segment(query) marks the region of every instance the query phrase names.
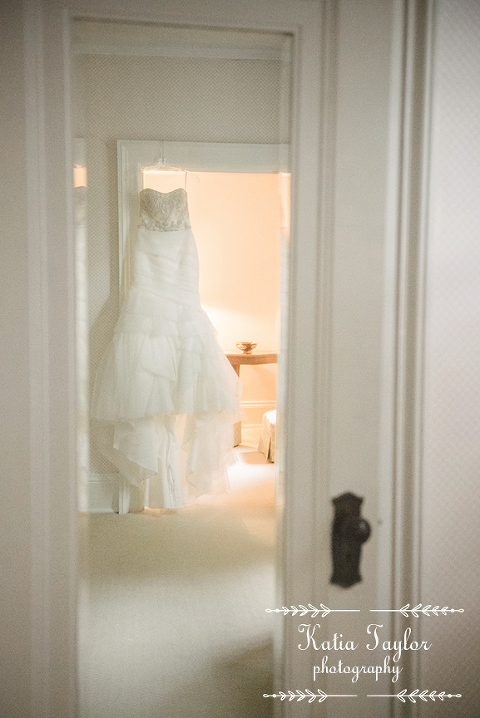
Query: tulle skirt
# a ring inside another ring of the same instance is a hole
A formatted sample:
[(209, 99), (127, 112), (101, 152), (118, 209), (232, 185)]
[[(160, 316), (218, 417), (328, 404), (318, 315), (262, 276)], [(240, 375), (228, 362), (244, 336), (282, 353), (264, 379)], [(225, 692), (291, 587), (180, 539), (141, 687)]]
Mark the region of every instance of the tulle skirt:
[(213, 326), (198, 302), (178, 302), (134, 286), (130, 291), (116, 327), (112, 342), (97, 371), (92, 402), (92, 415), (95, 420), (94, 434), (105, 456), (133, 484), (138, 486), (148, 479), (149, 497), (148, 505), (153, 507), (178, 508), (205, 493), (221, 491), (228, 488), (227, 467), (232, 458), (233, 424), (239, 420), (240, 382), (218, 344)]

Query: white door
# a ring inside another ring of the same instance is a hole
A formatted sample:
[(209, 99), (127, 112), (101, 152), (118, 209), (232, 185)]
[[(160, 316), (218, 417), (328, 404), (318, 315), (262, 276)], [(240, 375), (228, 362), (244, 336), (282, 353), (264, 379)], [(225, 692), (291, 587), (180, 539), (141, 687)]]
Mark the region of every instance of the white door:
[[(480, 291), (478, 281), (479, 102), (480, 58), (479, 44), (480, 10), (479, 2), (441, 0), (435, 3), (338, 3), (335, 190), (331, 374), (329, 483), (330, 497), (350, 490), (364, 498), (362, 512), (372, 525), (372, 536), (362, 549), (362, 582), (349, 589), (320, 585), (316, 594), (331, 611), (324, 619), (318, 614), (319, 642), (326, 638), (332, 644), (317, 653), (331, 667), (356, 666), (391, 671), (352, 679), (352, 674), (321, 674), (321, 660), (308, 650), (301, 676), (312, 662), (320, 667), (315, 685), (329, 695), (322, 703), (326, 716), (477, 716), (480, 706), (476, 688), (479, 634), (475, 611), (480, 586), (476, 570), (479, 541), (477, 518), (479, 505), (478, 476), (478, 352)], [(337, 649), (332, 640), (334, 633), (357, 644), (355, 651)], [(328, 539), (323, 530), (315, 560), (323, 560)], [(288, 706), (287, 715), (301, 715), (295, 701)], [(305, 709), (305, 715), (324, 715), (317, 708)], [(307, 616), (295, 622), (315, 622)], [(332, 696), (358, 694), (356, 698)]]
[[(284, 690), (322, 692), (329, 697), (308, 704), (306, 699), (284, 703), (286, 716), (327, 715), (331, 718), (388, 716), (392, 700), (368, 697), (374, 694), (398, 693), (406, 684), (393, 661), (385, 667), (383, 650), (369, 651), (376, 639), (367, 632), (369, 624), (378, 623), (377, 634), (382, 642), (392, 636), (392, 613), (371, 613), (375, 609), (392, 609), (393, 587), (393, 457), (396, 272), (396, 209), (391, 204), (399, 169), (401, 53), (395, 55), (401, 33), (400, 17), (394, 2), (336, 2), (333, 35), (336, 45), (335, 58), (324, 81), (334, 89), (332, 131), (327, 140), (331, 163), (325, 225), (325, 251), (320, 269), (320, 283), (329, 288), (320, 296), (324, 303), (319, 319), (320, 376), (317, 392), (317, 455), (313, 478), (318, 487), (301, 507), (288, 523), (289, 499), (294, 506), (295, 498), (287, 493), (287, 554), (297, 532), (305, 531), (305, 517), (314, 514), (303, 543), (291, 557), (296, 579), (286, 575), (285, 607), (312, 604), (315, 608), (326, 607), (316, 614), (310, 610), (304, 617), (290, 614), (285, 618), (285, 650), (290, 651), (282, 681)], [(347, 588), (332, 584), (331, 534), (334, 511), (332, 499), (351, 492), (363, 500), (360, 513), (370, 524), (371, 536), (361, 549), (361, 581)], [(363, 665), (367, 671), (381, 666), (385, 673), (355, 673)], [(306, 635), (315, 630), (311, 641)]]
[[(322, 672), (383, 666), (383, 653), (366, 650), (371, 643), (366, 629), (372, 621), (384, 626), (379, 630), (382, 640), (390, 637), (389, 614), (371, 614), (370, 609), (391, 607), (389, 557), (381, 551), (389, 545), (392, 524), (385, 493), (391, 479), (388, 465), (391, 418), (385, 415), (389, 398), (388, 371), (392, 356), (388, 354), (388, 331), (392, 318), (385, 305), (391, 298), (386, 274), (390, 237), (388, 223), (388, 186), (392, 179), (389, 151), (392, 130), (391, 83), (395, 34), (394, 4), (382, 2), (355, 3), (342, 1), (338, 6), (337, 24), (338, 42), (336, 98), (336, 126), (334, 183), (331, 366), (329, 489), (330, 509), (333, 515), (332, 499), (350, 491), (362, 499), (361, 514), (370, 524), (371, 536), (361, 548), (360, 582), (348, 588), (329, 584), (324, 602), (332, 611), (317, 630), (322, 640), (330, 641), (333, 649), (312, 654), (317, 671), (314, 685), (329, 694), (355, 695), (355, 698), (328, 698), (325, 702), (327, 716), (386, 716), (389, 706), (366, 695), (391, 693), (400, 683), (391, 683), (392, 674), (363, 674)], [(335, 632), (344, 645), (357, 646), (354, 650), (337, 650), (332, 642)]]

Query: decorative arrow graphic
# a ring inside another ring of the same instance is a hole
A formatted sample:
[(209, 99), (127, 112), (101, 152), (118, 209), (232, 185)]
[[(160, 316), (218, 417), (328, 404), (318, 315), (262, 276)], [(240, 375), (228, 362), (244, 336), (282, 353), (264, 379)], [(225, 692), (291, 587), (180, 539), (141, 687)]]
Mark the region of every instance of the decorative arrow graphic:
[(300, 690), (284, 692), (281, 691), (277, 694), (263, 694), (263, 697), (268, 698), (278, 698), (282, 701), (286, 700), (291, 701), (295, 700), (298, 702), (307, 699), (308, 704), (316, 701), (322, 702), (329, 698), (340, 698), (357, 697), (357, 694), (338, 695), (336, 694), (327, 694), (318, 689), (316, 694), (306, 688), (304, 692)]
[(465, 609), (457, 609), (446, 607), (441, 608), (438, 606), (426, 605), (422, 607), (421, 603), (414, 607), (410, 608), (410, 604), (408, 603), (400, 609), (370, 609), (371, 612), (399, 612), (404, 616), (409, 618), (409, 614), (417, 618), (421, 615), (429, 616), (433, 615), (437, 616), (441, 614), (445, 616), (449, 613), (463, 613)]
[(333, 612), (360, 612), (360, 609), (331, 609), (327, 607), (322, 603), (321, 603), (319, 608), (314, 607), (311, 603), (307, 606), (299, 605), (298, 607), (294, 606), (271, 609), (267, 608), (265, 612), (272, 613), (281, 613), (285, 616), (289, 614), (293, 616), (297, 614), (302, 617), (311, 612), (311, 617), (314, 618), (321, 613), (322, 618)]
[(425, 702), (429, 700), (435, 701), (437, 698), (442, 701), (447, 698), (458, 698), (462, 697), (461, 694), (448, 694), (444, 692), (431, 691), (425, 690), (421, 692), (417, 688), (409, 694), (406, 689), (397, 694), (371, 694), (366, 697), (398, 698), (401, 702), (406, 703), (406, 698), (413, 703), (416, 703), (417, 698)]

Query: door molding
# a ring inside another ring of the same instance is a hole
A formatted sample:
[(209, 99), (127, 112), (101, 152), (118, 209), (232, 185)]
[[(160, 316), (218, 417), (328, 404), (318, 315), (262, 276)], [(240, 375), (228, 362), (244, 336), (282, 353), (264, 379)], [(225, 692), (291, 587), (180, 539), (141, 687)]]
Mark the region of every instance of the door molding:
[[(386, 430), (386, 439), (391, 429), (390, 473), (391, 479), (383, 497), (384, 507), (391, 506), (392, 528), (385, 537), (383, 567), (392, 566), (390, 605), (396, 606), (421, 603), (422, 539), (422, 470), (423, 434), (424, 360), (426, 320), (426, 272), (429, 219), (428, 213), (430, 156), (432, 75), (434, 58), (435, 0), (397, 0), (395, 5), (397, 61), (392, 88), (391, 164), (388, 218), (390, 255), (387, 259), (386, 286), (391, 285), (389, 304), (390, 308), (389, 337), (391, 359), (386, 365), (392, 367), (390, 400), (387, 385), (384, 393), (390, 406), (391, 419)], [(421, 655), (408, 655), (404, 661), (404, 684), (421, 688)], [(421, 707), (417, 705), (401, 706), (395, 702), (392, 706), (392, 716), (417, 716)], [(398, 613), (390, 615), (390, 635), (401, 635), (403, 624)], [(413, 624), (412, 628), (415, 639), (420, 640), (421, 624)]]
[(28, 230), (29, 293), (31, 471), (30, 478), (31, 516), (31, 681), (30, 685), (31, 715), (35, 718), (74, 718), (77, 713), (76, 665), (77, 541), (76, 387), (75, 366), (75, 276), (73, 218), (73, 147), (70, 118), (69, 38), (67, 15), (60, 4), (32, 0), (24, 2), (24, 74), (26, 86), (26, 167)]

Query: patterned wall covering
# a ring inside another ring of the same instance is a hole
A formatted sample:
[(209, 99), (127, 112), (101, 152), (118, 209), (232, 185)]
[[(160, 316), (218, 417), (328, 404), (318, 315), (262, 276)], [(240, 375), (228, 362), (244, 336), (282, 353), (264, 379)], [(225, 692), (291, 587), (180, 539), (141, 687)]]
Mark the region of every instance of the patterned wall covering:
[[(277, 60), (183, 58), (100, 55), (76, 56), (76, 134), (86, 138), (88, 177), (88, 288), (90, 339), (90, 377), (94, 376), (97, 365), (111, 337), (118, 314), (119, 299), (118, 284), (118, 229), (116, 141), (122, 139), (256, 143), (275, 143), (288, 141), (288, 126), (281, 119), (280, 107), (282, 63)], [(109, 473), (111, 468), (92, 445), (91, 465), (92, 471)]]
[(423, 509), (423, 556), (421, 598), (423, 602), (464, 608), (466, 613), (435, 619), (422, 619), (422, 635), (434, 644), (423, 660), (422, 688), (463, 694), (461, 699), (451, 699), (445, 704), (421, 705), (421, 715), (472, 718), (480, 714), (480, 693), (478, 689), (478, 672), (480, 668), (480, 623), (478, 619), (480, 534), (479, 523), (480, 505), (480, 4), (476, 0), (439, 0), (436, 33), (436, 59), (434, 69), (433, 130), (429, 252), (428, 257), (424, 482)]

